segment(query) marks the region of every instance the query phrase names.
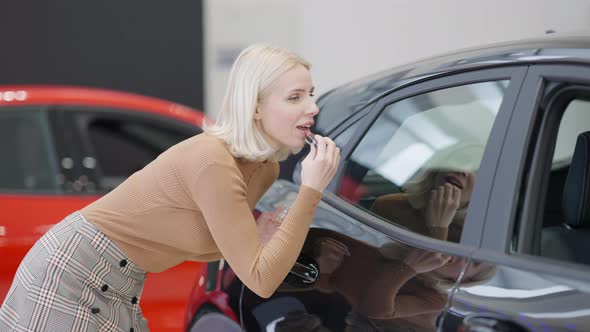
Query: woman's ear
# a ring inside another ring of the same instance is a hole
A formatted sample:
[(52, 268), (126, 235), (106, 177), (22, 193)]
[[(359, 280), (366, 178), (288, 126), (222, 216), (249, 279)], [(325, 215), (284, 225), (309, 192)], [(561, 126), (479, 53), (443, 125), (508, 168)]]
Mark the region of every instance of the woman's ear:
[(257, 107), (253, 115), (253, 119), (256, 120), (260, 120), (261, 118), (261, 116), (258, 108)]

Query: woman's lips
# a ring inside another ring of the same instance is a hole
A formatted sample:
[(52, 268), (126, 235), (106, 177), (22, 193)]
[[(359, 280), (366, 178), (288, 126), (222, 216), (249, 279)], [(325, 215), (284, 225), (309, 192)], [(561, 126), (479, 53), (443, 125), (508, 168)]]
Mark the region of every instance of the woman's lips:
[(455, 177), (451, 176), (445, 179), (447, 183), (448, 183), (462, 190), (463, 188), (463, 184), (461, 180)]
[(312, 135), (311, 131), (308, 127), (302, 126), (298, 126), (297, 129), (301, 131), (305, 137)]

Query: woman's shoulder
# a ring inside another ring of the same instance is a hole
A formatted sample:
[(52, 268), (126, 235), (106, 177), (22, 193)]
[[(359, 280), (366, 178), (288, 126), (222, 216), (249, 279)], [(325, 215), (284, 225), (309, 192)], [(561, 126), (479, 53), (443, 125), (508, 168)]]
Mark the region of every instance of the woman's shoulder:
[(404, 193), (394, 193), (380, 196), (374, 201), (370, 209), (373, 212), (384, 216), (388, 215), (392, 213), (399, 213), (403, 211), (414, 211), (409, 202), (409, 195)]
[(375, 202), (384, 203), (408, 203), (409, 201), (409, 195), (405, 193), (394, 193), (390, 194), (382, 195), (375, 200)]
[(187, 176), (192, 177), (200, 173), (204, 170), (213, 168), (228, 171), (234, 171), (238, 172), (236, 162), (225, 143), (216, 137), (205, 133), (202, 133), (189, 138), (173, 146), (166, 151), (158, 158), (156, 167), (171, 168), (182, 178)]
[(171, 152), (179, 156), (185, 156), (191, 159), (195, 158), (202, 161), (206, 161), (209, 163), (233, 164), (236, 160), (230, 152), (226, 143), (222, 140), (214, 136), (207, 133), (201, 133), (181, 142), (174, 147)]
[(180, 143), (179, 144), (185, 143), (191, 145), (196, 148), (197, 146), (202, 149), (217, 150), (222, 151), (229, 152), (227, 145), (224, 141), (216, 136), (210, 134), (205, 132), (195, 135)]

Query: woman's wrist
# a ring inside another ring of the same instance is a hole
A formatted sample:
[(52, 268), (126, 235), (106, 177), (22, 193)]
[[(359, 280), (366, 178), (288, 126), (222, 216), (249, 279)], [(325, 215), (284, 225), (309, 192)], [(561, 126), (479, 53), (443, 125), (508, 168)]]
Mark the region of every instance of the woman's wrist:
[(321, 195), (323, 194), (323, 191), (316, 188), (310, 185), (306, 184), (301, 184), (301, 189), (310, 190), (314, 191)]

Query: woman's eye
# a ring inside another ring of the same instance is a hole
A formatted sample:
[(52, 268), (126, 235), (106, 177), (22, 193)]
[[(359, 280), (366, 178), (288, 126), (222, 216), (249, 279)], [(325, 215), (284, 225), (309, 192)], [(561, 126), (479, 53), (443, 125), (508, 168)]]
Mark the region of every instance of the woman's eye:
[(289, 97), (288, 100), (293, 101), (297, 101), (301, 98), (298, 96), (291, 96), (293, 97)]

